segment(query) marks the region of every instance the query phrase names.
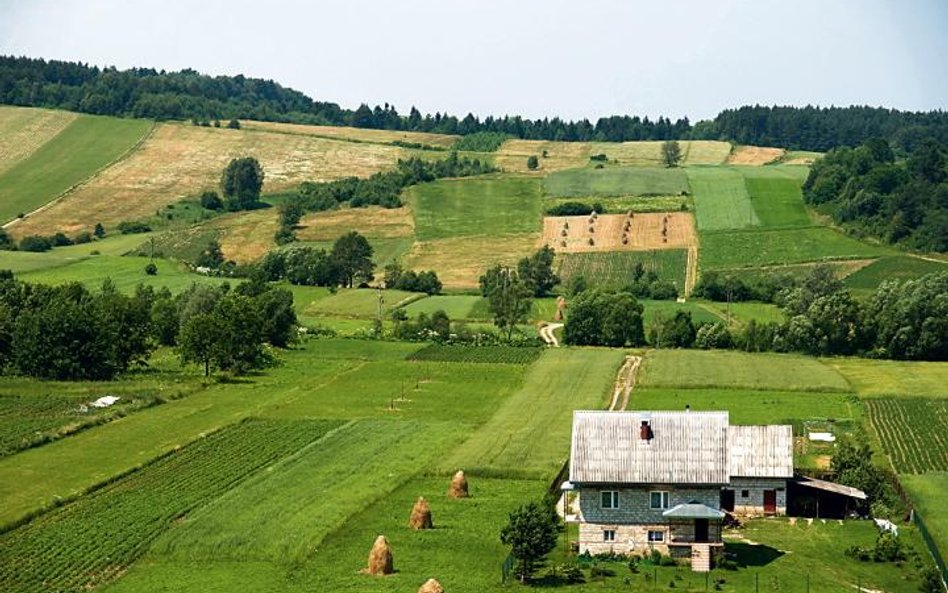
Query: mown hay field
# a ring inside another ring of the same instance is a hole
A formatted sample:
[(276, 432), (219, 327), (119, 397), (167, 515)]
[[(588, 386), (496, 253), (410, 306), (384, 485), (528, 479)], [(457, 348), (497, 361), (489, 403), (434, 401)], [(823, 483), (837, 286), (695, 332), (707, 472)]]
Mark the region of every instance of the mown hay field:
[[(198, 195), (201, 191), (217, 188), (223, 169), (232, 158), (252, 155), (260, 161), (265, 173), (264, 192), (271, 192), (294, 187), (302, 181), (329, 181), (350, 176), (366, 176), (391, 167), (408, 153), (405, 149), (384, 145), (348, 142), (304, 135), (209, 128), (174, 123), (158, 124), (153, 133), (133, 154), (107, 169), (46, 210), (16, 225), (15, 234), (49, 234), (58, 230), (70, 233), (86, 230), (98, 222), (111, 226), (123, 220), (133, 220), (151, 216), (156, 210), (185, 197)], [(127, 120), (105, 120), (123, 122)]]
[(325, 126), (255, 121), (256, 120), (241, 120), (241, 129), (251, 131), (260, 131), (314, 136), (353, 142), (388, 144), (399, 142), (432, 146), (447, 149), (451, 148), (458, 140), (459, 136), (420, 132), (385, 130), (379, 130), (338, 126)]
[(824, 360), (826, 364), (831, 366), (846, 378), (856, 393), (865, 398), (900, 396), (914, 398), (927, 397), (948, 399), (948, 365), (941, 362), (879, 360), (838, 357)]
[(616, 214), (608, 214), (593, 216), (566, 216), (560, 217), (548, 216), (543, 219), (543, 242), (559, 253), (582, 253), (622, 251), (634, 251), (689, 248), (697, 244), (693, 215), (687, 212), (658, 213)]
[(586, 168), (565, 170), (552, 173), (544, 179), (544, 188), (547, 195), (558, 197), (608, 196), (655, 196), (684, 194), (689, 192), (688, 179), (683, 170), (677, 168), (637, 167), (611, 167), (600, 169)]
[[(47, 204), (74, 186), (92, 177), (130, 151), (152, 129), (153, 123), (145, 120), (120, 119), (86, 115), (79, 115), (33, 151), (0, 174), (0, 221), (6, 222), (22, 214), (27, 214)], [(50, 210), (57, 209), (58, 203), (50, 206), (48, 210), (38, 212), (9, 226), (8, 231), (18, 237), (30, 234), (52, 234), (37, 231), (36, 221), (44, 218)], [(86, 221), (82, 229), (90, 229), (95, 224)], [(61, 201), (67, 201), (80, 190), (75, 190)], [(55, 119), (51, 125), (58, 126), (60, 122)]]
[(948, 471), (948, 399), (918, 398), (873, 398), (865, 400), (872, 425), (892, 463), (896, 472), (907, 474), (917, 474), (933, 471)]
[(485, 234), (438, 239), (426, 241), (416, 241), (402, 260), (406, 268), (417, 270), (435, 270), (446, 288), (455, 289), (477, 289), (479, 278), (486, 270), (495, 265), (515, 265), (521, 259), (535, 253), (538, 248), (542, 246), (540, 232), (504, 235)]
[[(495, 154), (494, 163), (505, 171), (519, 173), (543, 174), (564, 169), (581, 167), (587, 164), (590, 153), (590, 144), (581, 142), (559, 142), (536, 140), (511, 139), (503, 143)], [(539, 163), (539, 168), (535, 171), (531, 171), (527, 166), (527, 161), (530, 156), (537, 156)], [(547, 156), (543, 156), (545, 150)]]
[(727, 164), (732, 165), (759, 166), (765, 165), (779, 160), (786, 154), (786, 150), (779, 148), (751, 146), (744, 145), (735, 147), (727, 158)]
[(565, 287), (576, 277), (583, 277), (589, 286), (604, 289), (617, 289), (626, 287), (632, 283), (632, 273), (637, 265), (641, 264), (645, 270), (655, 272), (661, 280), (672, 282), (682, 290), (684, 284), (686, 272), (687, 251), (682, 249), (613, 252), (607, 253), (566, 253), (558, 255), (556, 259), (556, 269)]
[[(608, 160), (615, 161), (620, 165), (643, 166), (663, 166), (662, 147), (663, 141), (639, 141), (619, 143), (599, 142), (590, 143), (589, 155), (605, 154)], [(715, 141), (679, 141), (683, 165), (718, 165), (724, 163), (731, 151), (731, 143)]]
[(69, 126), (79, 115), (72, 112), (0, 105), (0, 174), (26, 158)]
[(798, 355), (770, 354), (752, 354), (735, 351), (663, 350), (650, 351), (644, 360), (638, 382), (645, 387), (714, 388), (825, 392), (847, 392), (851, 390), (845, 378), (834, 369), (815, 358)]
[(894, 253), (892, 248), (861, 242), (832, 229), (823, 226), (797, 229), (753, 230), (723, 232), (706, 232), (701, 234), (700, 267), (704, 269), (732, 269), (837, 260), (864, 260)]

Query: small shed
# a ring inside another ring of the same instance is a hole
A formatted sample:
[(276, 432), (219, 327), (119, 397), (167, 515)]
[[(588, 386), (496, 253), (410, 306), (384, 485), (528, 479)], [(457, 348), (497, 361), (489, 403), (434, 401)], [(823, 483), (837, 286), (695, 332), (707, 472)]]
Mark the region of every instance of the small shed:
[(805, 476), (798, 476), (788, 482), (791, 503), (789, 514), (796, 516), (823, 518), (843, 519), (852, 514), (865, 515), (868, 505), (868, 497), (866, 493), (856, 488)]

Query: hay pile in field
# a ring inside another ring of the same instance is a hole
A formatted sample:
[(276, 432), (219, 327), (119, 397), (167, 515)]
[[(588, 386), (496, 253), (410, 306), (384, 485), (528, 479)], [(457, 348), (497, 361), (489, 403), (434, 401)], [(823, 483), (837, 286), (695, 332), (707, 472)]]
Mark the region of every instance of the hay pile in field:
[(418, 530), (425, 529), (433, 529), (432, 515), (429, 504), (423, 497), (419, 497), (412, 508), (409, 523), (410, 528)]
[(440, 583), (434, 578), (430, 578), (418, 589), (418, 593), (444, 593), (444, 590)]
[(459, 470), (452, 479), (448, 494), (452, 498), (458, 499), (469, 497), (469, 489), (467, 480), (463, 471)]
[(368, 574), (379, 576), (392, 574), (394, 572), (392, 552), (386, 537), (380, 534), (376, 539), (368, 557), (368, 566), (361, 572)]

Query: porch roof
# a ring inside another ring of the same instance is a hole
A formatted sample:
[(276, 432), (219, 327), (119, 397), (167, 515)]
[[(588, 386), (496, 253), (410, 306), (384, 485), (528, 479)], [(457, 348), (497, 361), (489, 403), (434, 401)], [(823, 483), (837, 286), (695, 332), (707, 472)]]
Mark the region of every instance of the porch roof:
[(720, 520), (725, 517), (725, 513), (719, 510), (697, 502), (691, 502), (678, 505), (663, 512), (663, 517), (677, 519), (709, 519)]

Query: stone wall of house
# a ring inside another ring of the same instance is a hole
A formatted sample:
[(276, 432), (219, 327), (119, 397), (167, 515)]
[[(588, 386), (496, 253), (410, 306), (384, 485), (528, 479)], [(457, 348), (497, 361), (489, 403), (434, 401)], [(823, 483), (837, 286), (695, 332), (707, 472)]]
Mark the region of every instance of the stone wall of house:
[[(732, 478), (729, 487), (735, 494), (734, 498), (735, 504), (734, 513), (743, 516), (760, 516), (764, 514), (764, 490), (776, 490), (776, 515), (785, 515), (787, 502), (787, 480), (782, 478)], [(743, 496), (744, 491), (748, 492), (747, 497)]]
[[(655, 491), (667, 491), (669, 495), (668, 508), (695, 501), (716, 509), (720, 508), (720, 486), (696, 487), (679, 487), (668, 485), (652, 485), (632, 488), (619, 486), (585, 487), (579, 489), (579, 508), (584, 521), (589, 523), (635, 525), (668, 523), (662, 515), (665, 509), (650, 509), (650, 492)], [(601, 492), (608, 490), (619, 491), (619, 509), (603, 509), (601, 505)]]
[[(594, 554), (608, 553), (646, 555), (656, 550), (663, 554), (684, 557), (690, 556), (690, 548), (686, 546), (670, 546), (669, 543), (692, 543), (694, 539), (694, 521), (682, 521), (669, 524), (641, 525), (601, 524), (581, 523), (579, 527), (579, 552)], [(709, 522), (709, 542), (721, 542), (721, 522)], [(648, 531), (663, 531), (664, 538), (663, 542), (649, 542)], [(604, 535), (605, 531), (615, 531), (614, 541), (606, 541)]]

